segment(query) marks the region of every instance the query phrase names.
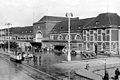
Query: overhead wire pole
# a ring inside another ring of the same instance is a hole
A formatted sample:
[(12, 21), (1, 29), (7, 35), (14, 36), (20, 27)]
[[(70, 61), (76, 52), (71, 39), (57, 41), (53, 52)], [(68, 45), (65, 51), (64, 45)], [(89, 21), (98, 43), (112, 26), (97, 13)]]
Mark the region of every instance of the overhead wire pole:
[[(10, 25), (13, 25), (11, 23), (7, 23), (4, 25), (7, 25), (8, 29), (8, 53), (7, 53), (9, 56), (10, 52), (9, 54), (10, 50), (10, 30), (9, 32)], [(9, 80), (11, 80), (11, 72), (10, 61), (9, 64)], [(9, 58), (9, 60), (10, 60), (10, 59)]]
[(66, 17), (68, 18), (68, 39), (69, 37), (68, 42), (68, 57), (67, 55), (68, 61), (71, 61), (71, 53), (70, 55), (71, 50), (70, 47), (71, 49), (70, 44), (71, 40), (70, 33), (70, 18), (74, 16), (73, 15), (72, 13), (66, 13)]
[[(70, 27), (71, 29), (70, 24), (70, 18), (74, 16), (73, 15), (72, 13), (66, 13), (66, 17), (68, 18), (68, 56), (67, 54), (68, 61), (71, 61), (71, 45), (70, 47), (71, 40), (70, 29), (71, 31)], [(68, 80), (72, 79), (71, 78), (71, 71), (69, 69), (68, 74)]]

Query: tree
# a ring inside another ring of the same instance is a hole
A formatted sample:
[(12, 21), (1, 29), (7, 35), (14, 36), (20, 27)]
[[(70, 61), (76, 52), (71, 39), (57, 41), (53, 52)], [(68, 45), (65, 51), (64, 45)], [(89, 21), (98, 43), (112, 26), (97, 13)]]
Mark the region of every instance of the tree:
[[(14, 42), (10, 42), (10, 50), (16, 50), (18, 47), (19, 46), (18, 43)], [(7, 42), (5, 43), (4, 44), (5, 48), (8, 49), (8, 42)]]

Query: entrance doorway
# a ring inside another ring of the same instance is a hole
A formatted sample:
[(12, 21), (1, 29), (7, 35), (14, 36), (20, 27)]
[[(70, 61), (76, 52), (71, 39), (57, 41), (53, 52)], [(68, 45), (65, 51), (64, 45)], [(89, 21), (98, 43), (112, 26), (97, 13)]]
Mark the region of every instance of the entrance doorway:
[(36, 36), (36, 42), (42, 42), (43, 36), (41, 31), (37, 31)]

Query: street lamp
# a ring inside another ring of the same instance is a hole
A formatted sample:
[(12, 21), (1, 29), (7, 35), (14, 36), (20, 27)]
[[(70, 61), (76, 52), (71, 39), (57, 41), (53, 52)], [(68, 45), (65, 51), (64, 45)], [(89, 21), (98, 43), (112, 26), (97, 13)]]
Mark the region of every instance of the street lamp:
[(70, 51), (71, 53), (70, 48), (70, 41), (71, 43), (70, 34), (70, 18), (74, 16), (73, 15), (72, 13), (66, 13), (66, 17), (68, 18), (68, 37), (69, 35), (68, 44), (68, 54), (67, 58), (68, 56), (68, 61), (71, 61), (71, 56)]
[(12, 24), (10, 23), (8, 23), (4, 24), (8, 26), (8, 54), (10, 50), (10, 33), (9, 29)]

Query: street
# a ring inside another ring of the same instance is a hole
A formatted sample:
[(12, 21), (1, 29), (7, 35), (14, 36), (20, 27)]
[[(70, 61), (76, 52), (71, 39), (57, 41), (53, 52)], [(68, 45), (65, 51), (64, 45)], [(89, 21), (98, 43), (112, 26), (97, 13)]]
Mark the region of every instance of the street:
[(46, 76), (31, 68), (22, 64), (15, 63), (11, 61), (7, 60), (9, 59), (4, 59), (6, 58), (2, 56), (2, 58), (0, 55), (0, 80), (53, 80), (51, 79), (50, 78)]

